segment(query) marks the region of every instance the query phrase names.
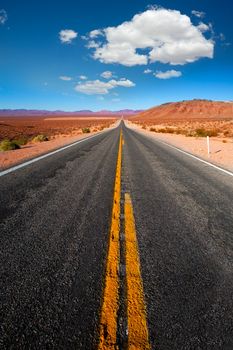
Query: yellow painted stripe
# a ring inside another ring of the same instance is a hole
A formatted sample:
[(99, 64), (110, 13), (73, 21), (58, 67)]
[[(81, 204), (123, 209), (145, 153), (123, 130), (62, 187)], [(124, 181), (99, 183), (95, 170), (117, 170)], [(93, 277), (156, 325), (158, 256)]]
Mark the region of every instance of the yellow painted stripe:
[(101, 350), (113, 349), (115, 350), (119, 348), (116, 346), (117, 330), (117, 317), (119, 293), (119, 279), (118, 275), (120, 251), (120, 244), (119, 240), (120, 228), (120, 208), (121, 186), (121, 174), (122, 152), (122, 131), (120, 137), (118, 155), (116, 172), (114, 192), (112, 215), (109, 243), (106, 271), (106, 275), (101, 314), (100, 325), (100, 337), (98, 349)]
[(136, 234), (134, 217), (132, 204), (130, 196), (127, 192), (125, 195), (125, 232), (126, 266), (127, 299), (128, 336), (128, 350), (147, 350), (151, 349), (148, 332), (146, 316), (146, 309), (144, 299), (143, 286), (140, 269), (140, 262), (138, 250), (138, 246)]

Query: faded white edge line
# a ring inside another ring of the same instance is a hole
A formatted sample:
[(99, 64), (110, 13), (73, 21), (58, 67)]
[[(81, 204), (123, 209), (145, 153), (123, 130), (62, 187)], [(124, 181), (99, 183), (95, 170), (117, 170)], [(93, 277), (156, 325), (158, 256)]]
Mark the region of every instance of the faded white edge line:
[[(36, 162), (53, 155), (69, 148), (75, 146), (80, 143), (91, 139), (100, 135), (102, 133), (98, 133), (98, 134), (88, 137), (82, 139), (75, 142), (62, 147), (51, 152), (45, 154), (41, 156), (37, 157), (25, 162), (0, 172), (0, 177), (1, 177), (8, 174), (13, 172), (19, 169), (27, 166), (31, 164)], [(108, 131), (107, 129), (106, 131), (102, 131), (104, 132)]]
[[(202, 159), (192, 154), (181, 149), (163, 141), (156, 138), (157, 137), (152, 137), (151, 135), (142, 134), (146, 136), (147, 136), (151, 139), (156, 141), (157, 142), (161, 143), (186, 155), (197, 160), (218, 170), (223, 172), (224, 173), (233, 177), (233, 173), (220, 167)], [(140, 131), (137, 131), (133, 129), (130, 130), (134, 130), (136, 132), (140, 133)]]

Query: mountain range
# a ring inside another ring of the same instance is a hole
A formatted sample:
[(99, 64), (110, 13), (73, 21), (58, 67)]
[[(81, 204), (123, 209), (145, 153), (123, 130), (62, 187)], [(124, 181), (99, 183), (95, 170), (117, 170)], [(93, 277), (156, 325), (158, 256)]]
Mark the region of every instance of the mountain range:
[(0, 109), (0, 116), (22, 116), (26, 117), (29, 116), (60, 115), (64, 115), (71, 116), (76, 115), (89, 116), (91, 115), (96, 116), (111, 115), (120, 116), (125, 115), (123, 116), (135, 115), (142, 112), (142, 110), (135, 110), (127, 109), (115, 111), (103, 110), (95, 112), (94, 112), (90, 110), (82, 110), (70, 112), (67, 112), (59, 110), (53, 111), (43, 110), (39, 110), (17, 109)]

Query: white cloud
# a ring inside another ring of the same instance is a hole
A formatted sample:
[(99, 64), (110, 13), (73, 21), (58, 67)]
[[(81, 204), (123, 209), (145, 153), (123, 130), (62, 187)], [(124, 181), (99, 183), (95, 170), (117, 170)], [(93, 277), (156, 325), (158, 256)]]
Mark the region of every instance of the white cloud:
[(110, 79), (112, 77), (113, 73), (110, 71), (106, 71), (102, 73), (101, 76), (102, 77), (106, 79)]
[(80, 74), (79, 79), (83, 80), (87, 80), (88, 79), (87, 76), (83, 75), (81, 75)]
[(210, 26), (202, 22), (200, 22), (198, 26), (198, 28), (201, 32), (205, 32), (211, 30)]
[(135, 85), (136, 84), (131, 81), (127, 79), (123, 78), (117, 81), (113, 80), (109, 81), (111, 82), (117, 86), (128, 87), (134, 87)]
[(158, 78), (159, 79), (164, 79), (177, 78), (183, 75), (182, 74), (180, 71), (172, 70), (167, 70), (169, 71), (161, 72), (163, 71), (159, 71), (155, 73), (154, 72), (154, 76)]
[(0, 12), (0, 24), (3, 25), (4, 25), (8, 18), (7, 13), (4, 9), (1, 9)]
[(205, 16), (205, 12), (193, 10), (192, 13), (193, 15), (199, 18), (204, 18)]
[(65, 81), (71, 81), (72, 79), (72, 77), (66, 76), (60, 76), (59, 79)]
[(150, 69), (146, 69), (145, 71), (144, 69), (144, 74), (148, 74), (152, 73), (152, 70)]
[(63, 43), (70, 44), (72, 41), (73, 40), (78, 36), (78, 33), (73, 30), (67, 29), (63, 30), (62, 29), (59, 33), (59, 37), (61, 42)]
[(109, 93), (109, 91), (117, 87), (127, 87), (125, 88), (133, 87), (136, 85), (131, 81), (127, 79), (121, 79), (117, 81), (113, 79), (107, 82), (102, 81), (98, 80), (90, 81), (76, 85), (75, 90), (82, 93), (89, 95), (96, 95), (94, 94), (100, 95), (104, 95)]
[(104, 63), (118, 63), (126, 66), (143, 65), (157, 61), (174, 65), (181, 65), (198, 60), (203, 57), (213, 58), (214, 43), (210, 40), (206, 39), (202, 32), (197, 26), (193, 25), (190, 19), (187, 15), (183, 15), (178, 11), (159, 8), (151, 8), (145, 12), (135, 15), (131, 21), (125, 22), (116, 27), (108, 27), (100, 31), (105, 36), (97, 38), (101, 41), (97, 43), (90, 41), (89, 47), (94, 49), (93, 58)]
[(89, 37), (92, 39), (93, 39), (101, 35), (103, 35), (103, 34), (102, 30), (96, 29), (98, 30), (94, 30), (89, 33)]
[(85, 35), (82, 35), (81, 38), (83, 40), (89, 40), (89, 37)]
[(99, 48), (100, 45), (93, 40), (92, 40), (88, 42), (86, 46), (88, 49), (94, 48), (95, 49)]

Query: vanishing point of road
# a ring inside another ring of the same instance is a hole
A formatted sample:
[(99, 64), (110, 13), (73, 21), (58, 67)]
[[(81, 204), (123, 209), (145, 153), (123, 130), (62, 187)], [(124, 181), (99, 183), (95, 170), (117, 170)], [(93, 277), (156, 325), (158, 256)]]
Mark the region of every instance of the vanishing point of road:
[(110, 349), (207, 350), (233, 350), (233, 177), (162, 143), (130, 129), (122, 122), (115, 128), (101, 133), (54, 154), (0, 176), (0, 349)]

